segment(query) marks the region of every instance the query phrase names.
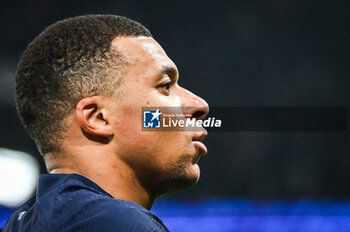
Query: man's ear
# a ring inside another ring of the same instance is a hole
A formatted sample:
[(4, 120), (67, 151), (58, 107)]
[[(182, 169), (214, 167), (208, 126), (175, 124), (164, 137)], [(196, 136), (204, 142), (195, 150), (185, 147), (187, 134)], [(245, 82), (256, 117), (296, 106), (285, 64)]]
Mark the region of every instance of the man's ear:
[(84, 132), (90, 134), (90, 135), (108, 137), (113, 135), (113, 129), (111, 125), (110, 118), (108, 112), (104, 106), (103, 96), (93, 96), (91, 97), (87, 97), (80, 100), (76, 107), (76, 118), (80, 126)]

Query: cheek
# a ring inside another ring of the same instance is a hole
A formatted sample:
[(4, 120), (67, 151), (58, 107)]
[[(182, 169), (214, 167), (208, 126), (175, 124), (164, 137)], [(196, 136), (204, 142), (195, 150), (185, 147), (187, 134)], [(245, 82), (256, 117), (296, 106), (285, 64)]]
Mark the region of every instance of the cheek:
[(121, 157), (125, 161), (137, 168), (144, 166), (148, 168), (157, 168), (168, 167), (175, 164), (184, 157), (189, 160), (192, 158), (195, 151), (188, 133), (184, 132), (166, 131), (142, 131), (142, 107), (125, 107), (115, 123), (115, 138), (116, 151)]
[(192, 159), (194, 150), (192, 146), (185, 140), (184, 136), (178, 136), (179, 134), (175, 133), (175, 134), (167, 132), (144, 132), (127, 130), (121, 135), (118, 142), (119, 152), (123, 157), (124, 160), (134, 164), (135, 168), (143, 166), (152, 169), (160, 169), (171, 166), (185, 158), (188, 162)]

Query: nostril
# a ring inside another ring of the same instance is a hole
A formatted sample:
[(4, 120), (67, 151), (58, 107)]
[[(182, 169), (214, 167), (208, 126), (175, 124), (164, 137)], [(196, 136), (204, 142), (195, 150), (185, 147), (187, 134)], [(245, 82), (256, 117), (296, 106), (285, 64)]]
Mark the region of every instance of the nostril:
[(207, 107), (203, 107), (199, 106), (201, 107), (184, 107), (182, 108), (183, 112), (186, 116), (187, 117), (191, 118), (195, 118), (197, 120), (203, 120), (208, 113), (209, 112), (209, 108)]
[(194, 113), (192, 117), (198, 119), (200, 119), (206, 114), (202, 111), (198, 111), (194, 112)]

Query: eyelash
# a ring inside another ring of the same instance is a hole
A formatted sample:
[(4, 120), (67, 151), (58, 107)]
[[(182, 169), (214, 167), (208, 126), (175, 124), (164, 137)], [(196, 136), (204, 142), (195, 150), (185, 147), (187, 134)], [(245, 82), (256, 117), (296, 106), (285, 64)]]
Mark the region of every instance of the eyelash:
[(170, 91), (170, 88), (173, 83), (174, 82), (166, 82), (168, 83), (161, 84), (160, 87), (163, 88), (164, 88), (168, 91)]

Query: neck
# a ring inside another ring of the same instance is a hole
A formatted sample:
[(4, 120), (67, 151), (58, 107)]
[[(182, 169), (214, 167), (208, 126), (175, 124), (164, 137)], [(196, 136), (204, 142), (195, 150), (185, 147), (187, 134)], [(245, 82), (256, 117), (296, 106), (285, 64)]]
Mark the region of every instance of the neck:
[[(84, 176), (90, 179), (115, 198), (131, 201), (140, 205), (147, 209), (151, 209), (156, 197), (152, 196), (141, 184), (130, 167), (115, 157), (111, 159), (111, 156), (101, 155), (96, 155), (97, 153), (91, 152), (87, 153), (79, 153), (85, 156), (73, 156), (76, 159), (71, 158), (72, 156), (63, 155), (55, 155), (51, 157), (68, 157), (65, 159), (58, 159), (50, 158), (50, 154), (45, 155), (45, 161), (50, 174), (59, 174), (57, 173), (65, 174), (76, 173)], [(65, 160), (69, 157), (69, 161)]]

